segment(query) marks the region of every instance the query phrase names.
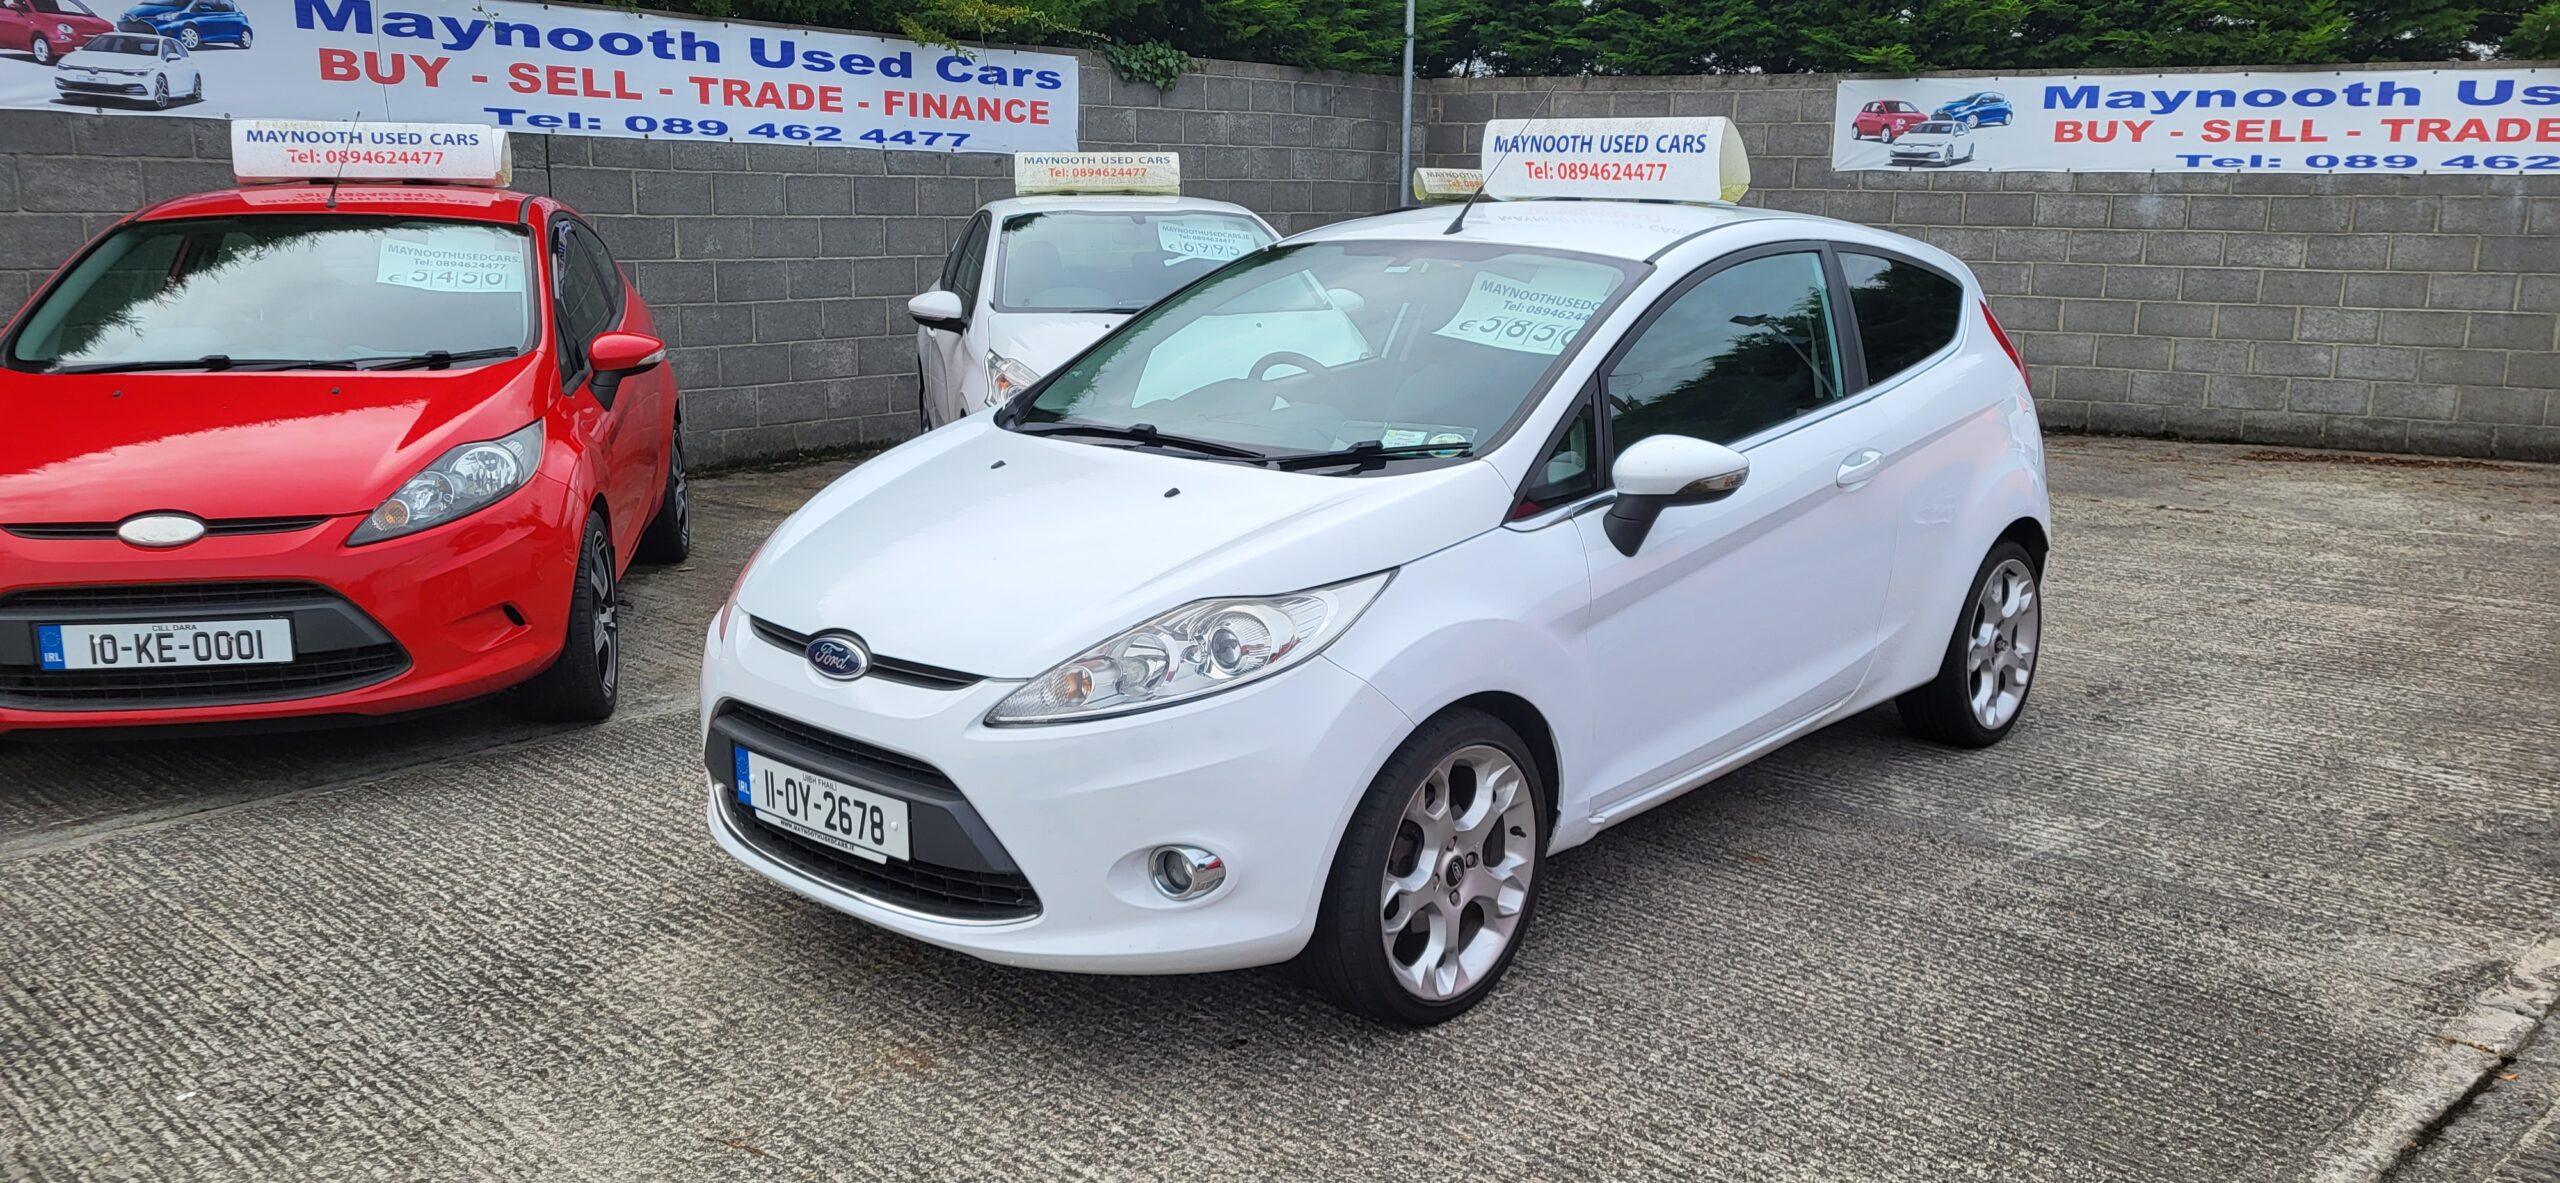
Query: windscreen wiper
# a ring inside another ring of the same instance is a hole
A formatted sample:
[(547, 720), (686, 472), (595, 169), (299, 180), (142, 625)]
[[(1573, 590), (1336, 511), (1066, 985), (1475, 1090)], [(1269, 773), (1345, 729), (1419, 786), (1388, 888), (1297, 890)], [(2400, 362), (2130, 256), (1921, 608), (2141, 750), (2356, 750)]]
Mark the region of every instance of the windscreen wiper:
[(357, 364), (356, 368), (371, 371), (416, 369), (445, 369), (455, 363), (513, 357), (519, 355), (521, 351), (513, 347), (496, 347), (458, 352), (432, 350), (402, 357), (367, 359)]
[(1472, 446), (1455, 443), (1424, 443), (1388, 446), (1377, 440), (1360, 442), (1339, 450), (1278, 455), (1267, 458), (1272, 466), (1284, 469), (1320, 467), (1336, 464), (1361, 463), (1404, 457), (1425, 456), (1460, 458), (1472, 455)]
[(235, 371), (267, 371), (301, 369), (357, 369), (353, 362), (303, 359), (235, 359), (227, 355), (213, 354), (190, 360), (162, 360), (104, 363), (55, 367), (45, 372), (64, 375), (196, 370), (212, 372)]
[(1130, 440), (1144, 445), (1180, 449), (1204, 455), (1261, 462), (1269, 459), (1267, 454), (1253, 449), (1207, 440), (1159, 432), (1151, 423), (1139, 423), (1126, 426), (1061, 420), (1024, 424), (1012, 428), (1019, 433), (1039, 435), (1073, 435)]

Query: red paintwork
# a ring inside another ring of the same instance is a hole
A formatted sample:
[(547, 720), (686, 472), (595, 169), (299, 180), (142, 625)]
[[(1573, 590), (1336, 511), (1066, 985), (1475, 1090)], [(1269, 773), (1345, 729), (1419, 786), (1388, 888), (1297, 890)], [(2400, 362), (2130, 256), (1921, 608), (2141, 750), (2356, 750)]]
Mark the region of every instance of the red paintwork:
[(1897, 100), (1883, 100), (1869, 103), (1853, 118), (1853, 134), (1860, 138), (1897, 137), (1914, 125), (1928, 121), (1927, 114), (1911, 104)]
[[(562, 651), (579, 535), (590, 506), (604, 504), (622, 567), (663, 496), (678, 395), (668, 366), (624, 380), (612, 412), (581, 390), (563, 392), (553, 311), (551, 250), (537, 249), (543, 332), (534, 354), (492, 365), (449, 371), (43, 375), (0, 369), (0, 398), (11, 426), (0, 434), (0, 524), (118, 521), (141, 512), (172, 509), (205, 518), (331, 516), (321, 528), (296, 533), (209, 537), (175, 550), (142, 550), (115, 540), (31, 540), (0, 531), (0, 597), (32, 586), (297, 579), (331, 587), (382, 624), (410, 653), (411, 669), (380, 684), (332, 696), (230, 706), (78, 712), (0, 708), (0, 729), (159, 725), (319, 715), (381, 715), (449, 703), (498, 690), (539, 673)], [(533, 479), (494, 507), (412, 535), (358, 547), (344, 546), (348, 534), (407, 478), (457, 444), (507, 435), (538, 416), (546, 422), (544, 454)], [(345, 186), (337, 195), (338, 211), (532, 224), (538, 233), (564, 205), (508, 191), (398, 186)], [(219, 192), (176, 199), (132, 216), (140, 220), (324, 211), (325, 187), (293, 185)], [(655, 335), (651, 314), (625, 275), (623, 331)], [(514, 605), (526, 623), (508, 622), (500, 605)]]
[[(71, 13), (43, 13), (34, 11), (29, 0), (19, 0), (14, 7), (0, 0), (0, 52), (30, 52), (37, 36), (45, 39), (54, 58), (81, 48), (93, 37), (113, 30), (113, 22), (100, 16)], [(65, 25), (71, 26), (73, 36), (66, 38), (58, 31)]]

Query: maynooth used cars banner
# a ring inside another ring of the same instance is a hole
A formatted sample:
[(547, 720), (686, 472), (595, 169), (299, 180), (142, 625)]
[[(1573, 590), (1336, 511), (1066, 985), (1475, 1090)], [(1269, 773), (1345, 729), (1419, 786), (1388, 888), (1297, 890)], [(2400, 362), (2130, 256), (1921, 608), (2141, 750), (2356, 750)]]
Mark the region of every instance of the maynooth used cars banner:
[(1077, 148), (1078, 73), (1071, 56), (1003, 50), (967, 51), (851, 34), (732, 24), (642, 13), (478, 0), (0, 0), (0, 108), (215, 117), (480, 123), (523, 132), (800, 143), (942, 151), (1070, 151)]
[(1837, 170), (1929, 170), (2081, 172), (2543, 173), (2560, 177), (2560, 70), (2546, 69), (2426, 70), (2038, 76), (1844, 81), (1838, 84), (1832, 160)]

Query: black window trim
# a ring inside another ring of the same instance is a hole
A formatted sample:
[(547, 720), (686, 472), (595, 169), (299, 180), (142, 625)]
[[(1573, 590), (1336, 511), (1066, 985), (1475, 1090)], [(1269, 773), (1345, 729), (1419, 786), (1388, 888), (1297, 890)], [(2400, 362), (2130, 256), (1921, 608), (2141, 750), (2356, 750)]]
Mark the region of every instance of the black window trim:
[[(1834, 262), (1839, 254), (1863, 254), (1920, 268), (1954, 285), (1958, 294), (1958, 314), (1955, 334), (1942, 346), (1892, 374), (1878, 377), (1866, 373), (1861, 329), (1857, 359), (1863, 380), (1859, 398), (1900, 385), (1911, 377), (1943, 363), (1955, 354), (1967, 341), (1972, 330), (1968, 309), (1972, 296), (1963, 280), (1936, 265), (1899, 250), (1860, 243), (1834, 242)], [(1856, 322), (1854, 298), (1849, 300), (1850, 321)], [(1838, 267), (1839, 278), (1845, 280), (1845, 267)], [(1849, 290), (1843, 282), (1842, 292)]]

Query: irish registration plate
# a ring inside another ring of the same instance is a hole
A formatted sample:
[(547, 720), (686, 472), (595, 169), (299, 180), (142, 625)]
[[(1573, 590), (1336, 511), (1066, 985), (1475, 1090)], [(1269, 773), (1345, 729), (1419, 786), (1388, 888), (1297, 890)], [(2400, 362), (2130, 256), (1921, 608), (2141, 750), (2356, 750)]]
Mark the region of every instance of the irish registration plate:
[(910, 858), (907, 802), (856, 788), (740, 747), (735, 748), (734, 790), (739, 801), (749, 805), (761, 820), (795, 834), (877, 862)]
[(63, 671), (108, 668), (177, 668), (205, 666), (291, 663), (294, 659), (291, 622), (285, 618), (239, 620), (100, 624), (38, 624), (37, 629), (39, 665), (44, 670)]

